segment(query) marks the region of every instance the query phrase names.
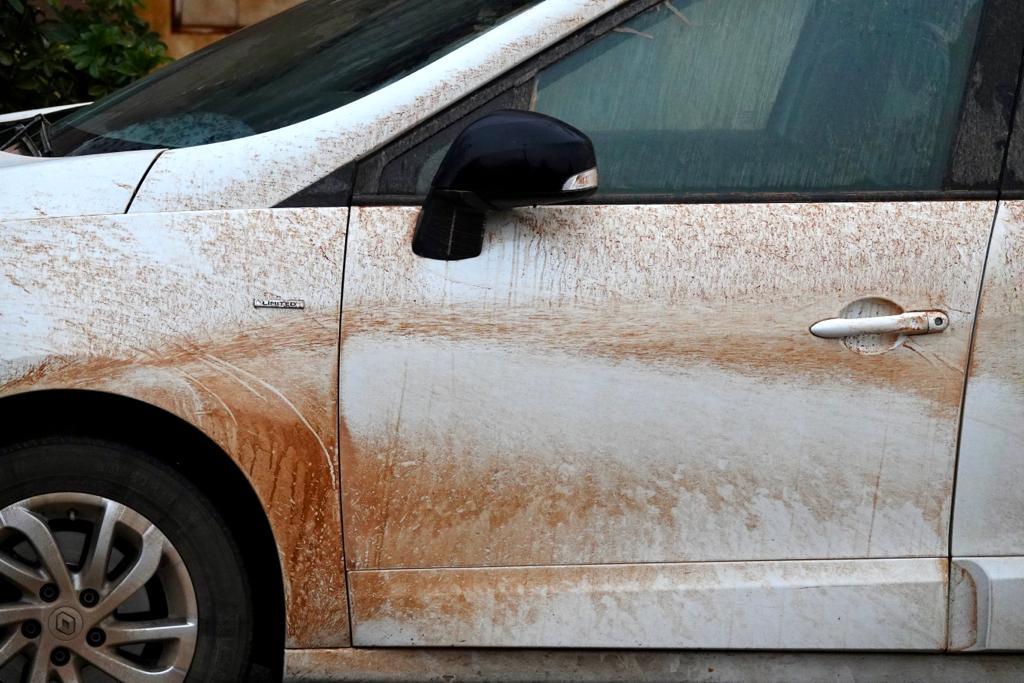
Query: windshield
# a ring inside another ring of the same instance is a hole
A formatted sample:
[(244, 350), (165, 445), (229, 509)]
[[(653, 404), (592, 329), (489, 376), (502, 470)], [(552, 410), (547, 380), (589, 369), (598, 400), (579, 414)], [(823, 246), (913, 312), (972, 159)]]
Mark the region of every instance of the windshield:
[(64, 118), (49, 132), (53, 153), (61, 156), (157, 148), (178, 148), (235, 139), (283, 127), (341, 107), (408, 74), (446, 54), (538, 0), (311, 0), (229, 37), (197, 53), (172, 64), (94, 104)]

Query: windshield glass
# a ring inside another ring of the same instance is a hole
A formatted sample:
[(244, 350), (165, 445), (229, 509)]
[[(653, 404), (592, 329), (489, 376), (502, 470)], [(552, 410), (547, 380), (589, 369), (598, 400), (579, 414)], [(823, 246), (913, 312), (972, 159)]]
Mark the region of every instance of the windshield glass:
[(408, 74), (446, 54), (538, 0), (310, 0), (168, 66), (102, 100), (61, 120), (49, 134), (54, 154), (62, 156), (154, 148), (178, 148), (235, 139), (283, 127), (341, 107)]

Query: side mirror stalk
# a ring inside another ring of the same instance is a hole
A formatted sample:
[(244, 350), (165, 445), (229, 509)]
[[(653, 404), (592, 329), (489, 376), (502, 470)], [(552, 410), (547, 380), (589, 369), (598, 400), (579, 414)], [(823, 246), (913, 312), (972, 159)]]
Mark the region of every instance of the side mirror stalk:
[(486, 216), (485, 210), (458, 204), (431, 191), (426, 200), (418, 220), (413, 239), (412, 249), (416, 255), (427, 258), (450, 261), (471, 258), (480, 255), (482, 249)]

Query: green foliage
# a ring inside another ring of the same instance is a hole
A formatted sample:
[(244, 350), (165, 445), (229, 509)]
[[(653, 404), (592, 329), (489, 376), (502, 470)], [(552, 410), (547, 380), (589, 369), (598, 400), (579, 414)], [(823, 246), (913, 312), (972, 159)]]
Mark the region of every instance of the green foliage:
[(169, 60), (163, 43), (135, 13), (144, 0), (86, 0), (75, 7), (66, 5), (63, 0), (0, 0), (0, 112), (15, 111), (97, 99), (139, 78)]

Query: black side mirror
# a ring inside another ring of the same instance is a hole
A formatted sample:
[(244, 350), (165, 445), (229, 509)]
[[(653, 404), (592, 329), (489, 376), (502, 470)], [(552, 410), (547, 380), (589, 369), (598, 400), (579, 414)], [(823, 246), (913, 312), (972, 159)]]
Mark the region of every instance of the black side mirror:
[(598, 176), (594, 147), (586, 135), (564, 122), (535, 112), (509, 110), (492, 113), (470, 124), (451, 145), (435, 177), (418, 221), (413, 241), (413, 252), (419, 256), (441, 260), (456, 260), (475, 257), (481, 254), (486, 211), (566, 202), (591, 195), (597, 190)]

